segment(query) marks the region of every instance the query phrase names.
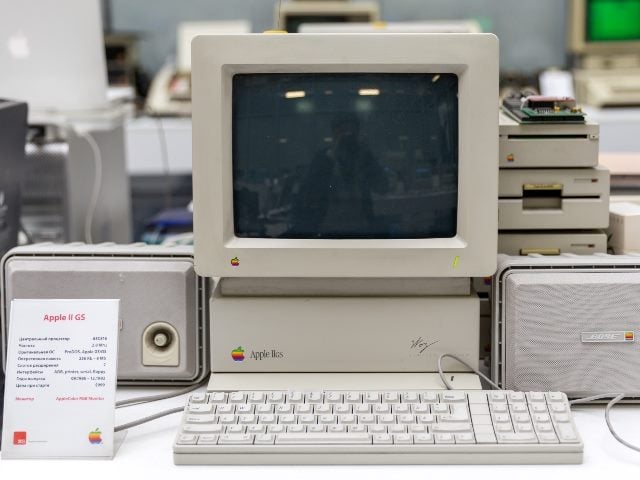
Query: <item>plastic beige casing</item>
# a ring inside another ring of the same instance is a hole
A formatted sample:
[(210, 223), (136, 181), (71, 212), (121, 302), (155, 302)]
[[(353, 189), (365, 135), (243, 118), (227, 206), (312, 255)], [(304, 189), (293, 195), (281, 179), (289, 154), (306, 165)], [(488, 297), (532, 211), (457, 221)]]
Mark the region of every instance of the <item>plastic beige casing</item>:
[[(498, 126), (497, 118), (498, 70), (498, 39), (492, 34), (391, 34), (277, 35), (252, 34), (205, 36), (196, 37), (192, 45), (194, 217), (196, 271), (203, 276), (232, 277), (464, 277), (491, 275), (496, 268), (497, 234)], [(454, 238), (425, 239), (363, 240), (237, 238), (234, 234), (232, 191), (232, 76), (239, 73), (280, 73), (285, 72), (339, 72), (456, 73), (459, 78), (459, 183), (457, 234)], [(237, 258), (240, 264), (232, 266), (231, 259)]]

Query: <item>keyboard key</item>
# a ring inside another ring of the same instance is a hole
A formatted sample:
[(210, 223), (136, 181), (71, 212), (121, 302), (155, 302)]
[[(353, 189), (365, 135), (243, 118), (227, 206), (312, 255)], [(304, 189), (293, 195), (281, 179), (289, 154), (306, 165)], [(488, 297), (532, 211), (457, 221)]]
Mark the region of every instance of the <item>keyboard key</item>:
[(197, 442), (197, 435), (189, 434), (180, 434), (177, 438), (176, 443), (180, 445), (195, 445)]
[(360, 403), (362, 399), (362, 394), (359, 392), (347, 392), (344, 397), (345, 404), (346, 403)]
[(513, 432), (509, 433), (497, 433), (496, 436), (498, 443), (538, 443), (537, 436), (532, 433), (520, 433)]
[(511, 423), (511, 418), (509, 414), (494, 414), (493, 417), (493, 421), (496, 423)]
[(292, 425), (287, 425), (286, 430), (287, 433), (303, 433), (307, 430), (306, 429), (305, 425), (296, 424)]
[(489, 408), (487, 404), (470, 404), (469, 408), (472, 415), (487, 415), (491, 412), (489, 412)]
[(226, 428), (225, 433), (230, 434), (234, 434), (245, 433), (245, 427), (241, 425), (237, 425), (236, 424), (232, 425), (228, 425)]
[(184, 419), (184, 423), (189, 424), (215, 423), (215, 415), (202, 414), (200, 415), (186, 415)]
[(259, 418), (259, 422), (260, 424), (269, 425), (275, 424), (277, 423), (277, 419), (276, 415), (272, 414), (266, 414), (264, 415), (260, 415)]
[(295, 414), (300, 415), (313, 414), (314, 412), (314, 405), (308, 404), (294, 404), (289, 406), (294, 406), (294, 410)]
[(323, 399), (323, 395), (322, 392), (310, 392), (306, 394), (305, 399), (306, 403), (314, 404), (318, 404), (322, 403)]
[(270, 392), (267, 396), (267, 403), (272, 404), (276, 404), (283, 403), (285, 400), (285, 396), (284, 392), (276, 391), (274, 392)]
[(438, 423), (431, 426), (431, 431), (435, 433), (448, 432), (446, 433), (467, 432), (473, 432), (471, 424), (459, 424), (455, 423), (451, 424), (443, 423)]
[(492, 433), (476, 433), (475, 436), (475, 440), (477, 444), (493, 444), (497, 443), (497, 441), (496, 436)]
[(531, 419), (529, 415), (527, 414), (517, 414), (513, 416), (513, 421), (516, 423), (530, 423)]
[(449, 433), (435, 433), (434, 438), (436, 444), (451, 444), (455, 443), (455, 438), (453, 434)]
[(526, 395), (529, 403), (538, 403), (540, 402), (544, 403), (545, 401), (545, 397), (544, 393), (540, 392), (528, 392)]
[(296, 391), (292, 391), (288, 393), (287, 398), (287, 403), (295, 404), (304, 403), (304, 395), (302, 392)]
[(384, 433), (380, 433), (378, 434), (374, 434), (373, 437), (373, 443), (376, 444), (392, 444), (393, 442), (391, 435)]
[(448, 391), (441, 394), (442, 401), (445, 402), (466, 402), (466, 394), (463, 392), (452, 391)]
[(379, 424), (391, 424), (395, 423), (395, 419), (394, 415), (390, 414), (386, 414), (384, 415), (378, 415), (377, 419)]
[(566, 397), (564, 393), (560, 392), (549, 392), (546, 394), (547, 400), (550, 403), (558, 402), (562, 402), (566, 401)]
[(513, 429), (511, 423), (504, 423), (500, 424), (495, 424), (494, 427), (496, 433), (500, 433), (513, 432)]
[(192, 414), (209, 414), (213, 413), (214, 409), (214, 405), (210, 404), (192, 404), (188, 406), (188, 412)]
[(529, 411), (528, 407), (526, 403), (516, 403), (512, 405), (511, 404), (510, 410), (512, 414), (515, 413), (528, 413)]
[(318, 423), (321, 424), (332, 424), (336, 423), (337, 419), (335, 415), (330, 414), (326, 414), (318, 417)]
[(213, 392), (209, 394), (209, 403), (214, 403), (216, 404), (225, 403), (227, 399), (227, 393), (225, 392)]
[(211, 435), (207, 434), (205, 435), (200, 435), (197, 441), (198, 446), (199, 445), (213, 445), (217, 444), (218, 439), (219, 435)]
[(492, 392), (489, 392), (489, 402), (494, 403), (505, 403), (507, 402), (507, 398), (505, 392), (494, 391), (490, 391)]
[(248, 403), (252, 404), (265, 403), (266, 399), (266, 396), (264, 392), (251, 392), (248, 397)]
[(307, 414), (305, 415), (300, 415), (298, 418), (298, 423), (303, 424), (314, 424), (315, 422), (315, 416), (311, 414)]
[(347, 425), (333, 424), (327, 426), (327, 432), (332, 433), (343, 433), (347, 432)]
[(427, 414), (431, 413), (431, 409), (429, 404), (424, 403), (422, 404), (414, 404), (411, 409), (413, 414)]
[[(307, 432), (312, 433), (319, 433), (326, 432), (328, 428), (324, 425), (313, 424), (307, 426)], [(359, 432), (361, 433), (365, 432), (363, 431), (364, 432)]]
[(411, 444), (413, 443), (413, 439), (411, 435), (410, 434), (402, 433), (398, 433), (400, 434), (396, 434), (392, 435), (393, 443), (396, 444)]
[(370, 414), (365, 414), (363, 415), (358, 415), (358, 423), (361, 424), (375, 424), (376, 422), (376, 418), (374, 415)]
[(532, 403), (531, 405), (530, 403), (530, 408), (533, 413), (546, 413), (548, 412), (547, 408), (546, 403)]
[(289, 404), (280, 404), (276, 406), (274, 410), (277, 415), (292, 414), (293, 412), (293, 405)]
[(352, 414), (353, 412), (352, 405), (350, 404), (337, 404), (335, 405), (334, 406), (333, 413), (341, 415), (346, 414)]
[(507, 413), (509, 410), (507, 405), (505, 404), (491, 404), (491, 405), (490, 409), (492, 413)]
[(218, 423), (223, 424), (234, 424), (238, 421), (237, 420), (236, 416), (232, 414), (224, 414), (226, 415), (222, 415), (218, 416)]
[(254, 434), (258, 434), (265, 433), (266, 431), (266, 426), (264, 425), (248, 425), (246, 428), (246, 433)]
[(426, 425), (421, 425), (416, 424), (412, 425), (408, 425), (408, 432), (411, 433), (415, 434), (422, 433), (426, 433), (428, 432), (427, 427)]
[(539, 431), (537, 435), (540, 443), (558, 443), (558, 439), (555, 434), (556, 433), (550, 432), (552, 433), (541, 433)]
[(326, 414), (331, 414), (333, 409), (333, 405), (323, 404), (318, 404), (314, 406), (314, 411), (317, 415)]
[(355, 433), (367, 433), (367, 426), (363, 425), (348, 425), (347, 428), (348, 432)]
[(227, 404), (223, 405), (218, 405), (216, 409), (216, 413), (219, 415), (226, 414), (233, 414), (235, 411), (235, 405), (230, 405)]
[(342, 394), (338, 392), (327, 392), (325, 396), (325, 401), (328, 403), (333, 404), (342, 403)]
[(257, 420), (256, 416), (252, 414), (243, 414), (245, 415), (240, 415), (238, 418), (238, 423), (241, 424), (245, 425), (250, 424), (255, 424)]
[(420, 394), (420, 399), (422, 403), (437, 403), (438, 401), (438, 397), (437, 393), (431, 392), (424, 392)]
[(419, 402), (419, 397), (417, 392), (403, 392), (401, 396), (401, 401), (404, 403), (415, 403)]
[(377, 404), (373, 405), (373, 413), (376, 414), (387, 414), (391, 413), (391, 406), (388, 404)]
[(254, 410), (256, 414), (266, 414), (273, 413), (274, 409), (273, 410), (273, 405), (267, 404), (263, 404), (259, 405), (256, 405)]
[(417, 415), (416, 418), (418, 423), (421, 424), (431, 424), (435, 423), (435, 416), (431, 414), (424, 414), (422, 415)]
[(525, 392), (509, 392), (508, 397), (509, 403), (512, 404), (524, 402), (526, 402)]
[(240, 414), (252, 414), (254, 411), (254, 405), (246, 404), (241, 404), (243, 405), (238, 405), (237, 404), (235, 413)]
[(236, 445), (253, 444), (253, 435), (249, 434), (224, 434), (219, 436), (218, 445)]
[(539, 432), (547, 433), (548, 432), (554, 432), (554, 429), (551, 423), (544, 423), (536, 425), (536, 430)]
[(353, 444), (369, 444), (373, 442), (369, 434), (359, 433), (307, 433), (305, 434), (282, 434), (277, 436), (275, 440), (276, 444), (292, 445), (299, 444), (303, 445), (314, 444), (324, 445)]
[(470, 419), (471, 420), (469, 415), (465, 413), (465, 414), (450, 414), (440, 415), (438, 418), (440, 423), (441, 422), (470, 422)]
[(569, 415), (565, 414), (554, 414), (553, 417), (553, 421), (557, 423), (566, 423), (571, 421)]
[(385, 403), (399, 403), (400, 401), (400, 397), (398, 392), (385, 392), (381, 400)]
[(450, 410), (448, 405), (443, 403), (436, 403), (431, 406), (431, 412), (434, 413), (439, 414), (443, 414), (450, 413)]
[(380, 403), (381, 400), (380, 393), (376, 392), (366, 392), (364, 395), (364, 400), (363, 398), (364, 403)]
[[(398, 414), (407, 414), (411, 413), (411, 405), (407, 404), (395, 404), (391, 406), (392, 408), (392, 412), (397, 415)], [(421, 404), (416, 404), (419, 405)], [(425, 412), (428, 413), (430, 412)]]
[(368, 414), (372, 412), (372, 406), (368, 404), (356, 404), (358, 405), (354, 405), (353, 409), (355, 414)]
[(224, 427), (223, 425), (215, 424), (203, 425), (197, 424), (199, 425), (191, 425), (183, 425), (182, 430), (184, 433), (195, 434), (218, 434), (223, 433)]
[(569, 423), (561, 423), (556, 425), (556, 432), (559, 439), (561, 443), (575, 443), (579, 442), (578, 436), (573, 426)]
[(433, 444), (434, 442), (434, 438), (433, 434), (427, 433), (422, 433), (414, 435), (414, 443), (417, 444)]
[(207, 399), (206, 394), (204, 393), (194, 393), (190, 396), (189, 403), (194, 404), (201, 403), (205, 403)]
[(271, 434), (259, 434), (261, 435), (256, 435), (254, 442), (255, 445), (271, 445), (275, 443), (275, 435)]
[(367, 427), (368, 433), (376, 434), (379, 433), (387, 433), (387, 427), (388, 426), (375, 424), (376, 425), (368, 425)]
[(276, 424), (278, 425), (269, 425), (267, 428), (267, 433), (276, 434), (280, 434), (285, 432), (286, 428), (286, 426), (281, 424)]
[(357, 423), (357, 419), (355, 415), (351, 414), (347, 414), (343, 415), (338, 415), (338, 423), (340, 424), (347, 425), (351, 425)]
[(245, 403), (246, 399), (246, 396), (244, 392), (232, 392), (231, 394), (230, 392), (228, 399), (229, 403)]
[(282, 415), (278, 416), (278, 423), (283, 424), (295, 424), (296, 422), (296, 418), (294, 415), (290, 414), (285, 414), (287, 415)]
[(455, 443), (460, 444), (471, 444), (476, 443), (475, 440), (474, 435), (471, 433), (458, 433), (460, 434), (455, 434)]
[(565, 404), (563, 403), (555, 403), (550, 405), (551, 412), (554, 413), (563, 413), (567, 412), (567, 408)]
[(405, 433), (406, 433), (406, 426), (404, 425), (389, 425), (387, 428), (388, 433), (394, 434)]

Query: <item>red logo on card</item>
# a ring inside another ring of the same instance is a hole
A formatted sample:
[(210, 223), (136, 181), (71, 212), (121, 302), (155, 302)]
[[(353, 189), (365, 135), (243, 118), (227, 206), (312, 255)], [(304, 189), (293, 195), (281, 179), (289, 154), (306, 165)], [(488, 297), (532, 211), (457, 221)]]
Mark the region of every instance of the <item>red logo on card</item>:
[(26, 445), (27, 436), (27, 432), (23, 431), (14, 431), (13, 434), (13, 444), (16, 445)]

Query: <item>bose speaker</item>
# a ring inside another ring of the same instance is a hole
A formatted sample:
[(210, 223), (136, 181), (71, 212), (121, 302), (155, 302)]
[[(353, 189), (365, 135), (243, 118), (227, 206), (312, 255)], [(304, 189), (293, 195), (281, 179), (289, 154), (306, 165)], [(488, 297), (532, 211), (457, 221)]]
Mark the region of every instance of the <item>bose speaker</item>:
[(140, 244), (125, 245), (105, 244), (94, 245), (76, 244), (57, 245), (51, 244), (38, 244), (13, 249), (2, 259), (2, 301), (1, 320), (2, 324), (3, 370), (5, 365), (11, 303), (12, 299), (97, 299), (114, 298), (120, 300), (119, 324), (118, 384), (156, 384), (161, 385), (198, 383), (209, 373), (207, 348), (208, 304), (209, 281), (195, 274), (193, 263), (193, 248), (188, 246), (163, 247)]
[(492, 285), (493, 324), (492, 367), (494, 380), (504, 388), (522, 391), (562, 391), (572, 398), (608, 393), (624, 393), (633, 397), (640, 397), (640, 256), (627, 255), (621, 256), (601, 254), (581, 256), (567, 254), (559, 256), (532, 255), (525, 257), (499, 256), (499, 265)]

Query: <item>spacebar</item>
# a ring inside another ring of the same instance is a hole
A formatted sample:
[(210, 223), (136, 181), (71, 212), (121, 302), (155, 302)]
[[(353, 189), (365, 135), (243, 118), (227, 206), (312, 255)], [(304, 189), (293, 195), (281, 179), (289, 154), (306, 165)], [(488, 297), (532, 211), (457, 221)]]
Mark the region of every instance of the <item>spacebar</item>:
[(372, 439), (371, 435), (364, 433), (343, 434), (323, 433), (307, 433), (305, 434), (283, 434), (277, 435), (275, 442), (277, 444), (285, 444), (289, 445), (296, 444), (372, 444)]

